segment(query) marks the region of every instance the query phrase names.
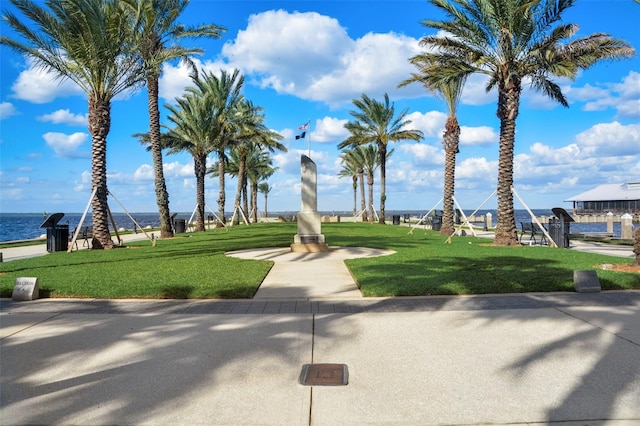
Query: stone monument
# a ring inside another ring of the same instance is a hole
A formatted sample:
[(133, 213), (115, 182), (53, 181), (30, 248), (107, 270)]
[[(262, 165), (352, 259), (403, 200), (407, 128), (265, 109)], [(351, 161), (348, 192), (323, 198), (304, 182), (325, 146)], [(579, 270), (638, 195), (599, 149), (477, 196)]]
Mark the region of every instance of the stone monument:
[(301, 210), (297, 215), (297, 228), (298, 232), (294, 237), (294, 242), (291, 246), (291, 252), (305, 253), (328, 252), (328, 246), (325, 242), (324, 236), (321, 232), (321, 217), (317, 210), (317, 171), (316, 164), (307, 156), (301, 155), (301, 199), (302, 203)]

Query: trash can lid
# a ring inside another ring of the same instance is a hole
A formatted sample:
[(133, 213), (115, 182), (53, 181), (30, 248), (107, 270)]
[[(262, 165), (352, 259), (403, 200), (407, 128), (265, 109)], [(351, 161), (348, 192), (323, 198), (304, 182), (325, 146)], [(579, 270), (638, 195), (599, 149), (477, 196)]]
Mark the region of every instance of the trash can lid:
[(566, 222), (575, 222), (575, 221), (569, 214), (565, 209), (556, 207), (557, 208), (552, 208), (552, 212), (554, 213), (557, 218), (562, 219)]
[(64, 213), (54, 213), (45, 219), (45, 221), (41, 224), (40, 228), (52, 228), (61, 220), (64, 215)]

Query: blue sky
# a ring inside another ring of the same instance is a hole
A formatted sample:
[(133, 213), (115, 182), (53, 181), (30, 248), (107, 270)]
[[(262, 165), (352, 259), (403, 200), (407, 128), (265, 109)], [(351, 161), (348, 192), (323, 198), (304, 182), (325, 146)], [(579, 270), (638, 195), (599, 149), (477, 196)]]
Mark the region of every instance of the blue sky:
[[(239, 68), (246, 78), (245, 96), (264, 108), (267, 126), (283, 135), (289, 151), (272, 156), (279, 169), (270, 180), (269, 212), (300, 210), (300, 154), (306, 154), (309, 142), (312, 160), (318, 165), (318, 209), (322, 211), (351, 211), (352, 205), (351, 180), (337, 177), (341, 168), (337, 144), (348, 136), (342, 125), (350, 118), (351, 101), (365, 93), (380, 100), (388, 92), (398, 111), (408, 107), (412, 126), (425, 132), (425, 140), (392, 144), (396, 151), (387, 164), (387, 210), (429, 210), (442, 196), (444, 158), (441, 137), (446, 117), (446, 106), (417, 85), (397, 90), (396, 85), (414, 71), (407, 59), (420, 51), (418, 40), (432, 31), (419, 24), (422, 19), (441, 17), (424, 1), (225, 1), (193, 0), (180, 21), (189, 24), (214, 23), (228, 28), (221, 39), (186, 41), (185, 45), (203, 47), (206, 53), (196, 58), (200, 67), (211, 71)], [(564, 200), (602, 183), (640, 181), (640, 58), (628, 60), (602, 63), (580, 74), (575, 81), (559, 80), (571, 107), (565, 108), (525, 88), (517, 124), (514, 187), (531, 208), (571, 207)], [(83, 212), (90, 194), (90, 136), (87, 129), (87, 98), (71, 83), (60, 83), (37, 69), (4, 45), (0, 50), (0, 212)], [(496, 92), (485, 93), (485, 79), (473, 77), (467, 83), (457, 115), (462, 128), (456, 175), (456, 198), (464, 209), (475, 210), (496, 188), (499, 122), (496, 116)], [(156, 212), (151, 155), (131, 135), (149, 130), (145, 90), (115, 100), (112, 106), (112, 126), (108, 141), (108, 188), (129, 212)], [(579, 37), (603, 31), (640, 47), (640, 6), (631, 0), (581, 0), (565, 14), (565, 21), (580, 25)], [(165, 171), (172, 212), (191, 212), (195, 206), (195, 182), (192, 159), (186, 154), (164, 156)], [(186, 68), (177, 63), (166, 66), (160, 84), (161, 104), (172, 103), (190, 82)], [(206, 178), (206, 202), (216, 211), (217, 178)], [(309, 140), (295, 142), (296, 128), (310, 119)], [(228, 201), (234, 198), (236, 181), (227, 179)], [(484, 208), (495, 208), (495, 198), (488, 201)], [(3, 22), (1, 34), (13, 35)], [(1, 0), (2, 10), (10, 9), (10, 2)], [(117, 203), (111, 202), (112, 211), (123, 211)]]

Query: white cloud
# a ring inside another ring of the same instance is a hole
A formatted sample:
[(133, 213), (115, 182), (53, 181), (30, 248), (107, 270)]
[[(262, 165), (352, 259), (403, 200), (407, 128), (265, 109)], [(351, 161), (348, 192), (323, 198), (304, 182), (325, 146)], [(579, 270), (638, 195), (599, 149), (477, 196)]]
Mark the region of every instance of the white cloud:
[(444, 153), (442, 149), (434, 146), (423, 143), (418, 143), (412, 144), (404, 143), (399, 145), (399, 150), (404, 153), (409, 155), (413, 159), (414, 165), (440, 165), (444, 164)]
[(422, 131), (425, 137), (434, 137), (441, 138), (447, 118), (447, 114), (437, 111), (430, 111), (426, 113), (414, 112), (407, 114), (406, 118), (412, 122), (406, 127)]
[(86, 126), (88, 122), (88, 114), (75, 114), (71, 113), (69, 109), (61, 109), (49, 114), (47, 114), (37, 117), (38, 121), (49, 122), (56, 124), (65, 124), (75, 126)]
[[(477, 158), (468, 158), (463, 160), (456, 165), (456, 181), (460, 180), (465, 184), (460, 187), (471, 188), (475, 188), (482, 185), (486, 185), (486, 182), (496, 182), (497, 176), (497, 161), (490, 161), (483, 157)], [(492, 190), (495, 188), (486, 188)]]
[(461, 126), (460, 141), (460, 145), (485, 145), (497, 143), (499, 140), (499, 135), (493, 128), (486, 126), (473, 127)]
[(622, 156), (627, 155), (638, 156), (640, 152), (639, 148), (640, 144), (640, 124), (624, 125), (616, 121), (609, 123), (602, 123), (594, 125), (591, 128), (576, 135), (576, 141), (578, 145), (582, 150), (585, 156), (604, 157)]
[(349, 121), (345, 119), (339, 119), (326, 116), (324, 118), (316, 120), (314, 127), (311, 127), (311, 132), (312, 141), (322, 143), (326, 142), (331, 143), (339, 143), (349, 136), (349, 132), (343, 126)]
[(46, 71), (36, 65), (32, 59), (26, 58), (27, 69), (21, 72), (12, 86), (13, 93), (12, 97), (38, 104), (50, 102), (56, 98), (80, 95), (84, 95), (84, 93), (73, 81), (56, 79), (55, 74)]
[(379, 96), (385, 92), (397, 93), (396, 85), (408, 76), (413, 67), (406, 59), (419, 52), (418, 39), (394, 33), (380, 34), (369, 33), (356, 40), (352, 40), (337, 20), (314, 12), (303, 13), (278, 10), (252, 15), (246, 29), (239, 31), (235, 40), (224, 45), (222, 53), (229, 63), (240, 68), (262, 88), (272, 87), (277, 93), (294, 95), (304, 99), (320, 101), (333, 105), (346, 103), (366, 92), (371, 96)]
[(48, 132), (43, 135), (43, 139), (46, 141), (47, 145), (51, 147), (58, 156), (68, 158), (89, 158), (90, 156), (88, 152), (78, 152), (79, 148), (88, 140), (88, 133), (77, 132), (70, 135), (62, 133), (52, 132)]
[(152, 180), (154, 179), (154, 172), (153, 167), (147, 164), (143, 164), (137, 168), (134, 172), (133, 176), (133, 180), (137, 181)]
[(484, 105), (496, 102), (498, 97), (496, 89), (494, 88), (489, 92), (486, 91), (487, 84), (489, 80), (488, 76), (481, 74), (472, 74), (467, 80), (463, 89), (461, 99), (461, 103), (467, 105)]
[(91, 173), (88, 171), (83, 171), (80, 176), (80, 180), (74, 182), (74, 191), (77, 192), (84, 192), (90, 190), (91, 186)]
[(4, 102), (0, 103), (0, 120), (3, 120), (18, 114), (18, 112), (14, 105), (9, 102)]
[(166, 178), (185, 177), (190, 177), (194, 176), (194, 172), (193, 163), (183, 164), (179, 162), (175, 161), (176, 162), (163, 162), (163, 173)]
[(640, 73), (631, 70), (628, 75), (624, 77), (620, 83), (602, 83), (595, 86), (587, 84), (582, 87), (571, 87), (563, 88), (568, 99), (585, 103), (581, 108), (585, 111), (602, 111), (608, 109), (616, 109), (618, 118), (640, 118)]

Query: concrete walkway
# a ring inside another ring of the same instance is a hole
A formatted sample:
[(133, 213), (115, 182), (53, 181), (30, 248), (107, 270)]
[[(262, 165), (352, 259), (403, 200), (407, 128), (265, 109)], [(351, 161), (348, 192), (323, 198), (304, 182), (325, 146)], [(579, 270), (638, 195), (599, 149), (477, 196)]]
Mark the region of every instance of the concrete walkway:
[(319, 297), (348, 299), (363, 297), (355, 281), (344, 263), (345, 259), (391, 255), (395, 251), (369, 248), (339, 247), (330, 247), (330, 251), (322, 253), (294, 253), (288, 248), (277, 248), (255, 249), (236, 251), (227, 253), (226, 255), (245, 259), (264, 260), (274, 261), (274, 265), (254, 296), (254, 299), (298, 299)]
[[(254, 300), (123, 300), (40, 299), (29, 303), (0, 299), (0, 424), (16, 424), (327, 425), (466, 425), (479, 424), (638, 425), (640, 416), (640, 291), (613, 291), (594, 294), (548, 293), (451, 297), (364, 298), (353, 292), (351, 276), (344, 276), (343, 257), (389, 254), (366, 249), (342, 248), (323, 254), (291, 254), (281, 249), (242, 251), (232, 255), (275, 260), (275, 265)], [(347, 386), (303, 386), (298, 381), (304, 363), (346, 363), (350, 377)]]
[[(414, 298), (411, 304), (390, 305), (395, 299), (375, 299), (364, 313), (232, 313), (233, 307), (247, 301), (175, 301), (45, 300), (22, 302), (0, 301), (1, 346), (0, 417), (2, 424), (148, 424), (392, 425), (546, 424), (577, 425), (637, 425), (640, 418), (640, 291), (587, 294), (574, 293), (497, 296)], [(298, 383), (302, 365), (310, 363), (347, 364), (350, 382), (345, 386), (304, 386)], [(336, 300), (323, 300), (323, 307), (342, 304)]]

